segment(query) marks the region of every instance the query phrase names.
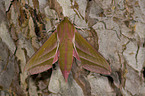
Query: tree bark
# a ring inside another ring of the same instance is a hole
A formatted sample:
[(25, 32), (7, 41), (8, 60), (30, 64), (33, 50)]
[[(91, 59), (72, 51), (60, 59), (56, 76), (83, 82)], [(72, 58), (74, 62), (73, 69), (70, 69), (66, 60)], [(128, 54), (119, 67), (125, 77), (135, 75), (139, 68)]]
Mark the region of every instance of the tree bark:
[[(15, 96), (134, 96), (136, 95), (141, 96), (145, 96), (145, 85), (144, 81), (145, 73), (145, 30), (145, 0), (11, 0), (1, 0), (0, 3), (0, 96), (14, 95)], [(26, 63), (31, 57), (49, 37), (51, 33), (56, 29), (56, 27), (60, 21), (65, 16), (69, 17), (82, 36), (88, 40), (100, 54), (102, 54), (109, 63), (113, 72), (108, 76), (95, 73), (84, 70), (80, 70), (76, 64), (73, 64), (73, 67), (67, 83), (65, 82), (60, 70), (57, 64), (54, 66), (55, 68), (39, 74), (28, 76), (26, 71), (24, 71), (24, 67)]]

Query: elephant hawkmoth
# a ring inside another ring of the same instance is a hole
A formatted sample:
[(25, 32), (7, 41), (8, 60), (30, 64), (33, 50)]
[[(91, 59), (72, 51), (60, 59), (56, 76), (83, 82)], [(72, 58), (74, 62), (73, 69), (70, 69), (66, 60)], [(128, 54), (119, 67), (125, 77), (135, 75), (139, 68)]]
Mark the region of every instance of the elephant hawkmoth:
[(52, 64), (53, 64), (58, 61), (59, 66), (66, 81), (67, 81), (69, 74), (70, 73), (74, 58), (75, 58), (81, 62), (81, 67), (90, 71), (98, 73), (105, 74), (109, 75), (111, 73), (111, 69), (108, 63), (103, 56), (102, 56), (79, 34), (81, 33), (78, 33), (76, 28), (74, 26), (68, 19), (68, 17), (64, 17), (64, 19), (57, 27), (56, 31), (52, 33), (52, 34), (48, 39), (40, 48), (32, 57), (27, 63), (25, 67), (25, 71), (26, 70), (31, 74), (35, 74), (40, 73), (49, 69), (52, 68)]

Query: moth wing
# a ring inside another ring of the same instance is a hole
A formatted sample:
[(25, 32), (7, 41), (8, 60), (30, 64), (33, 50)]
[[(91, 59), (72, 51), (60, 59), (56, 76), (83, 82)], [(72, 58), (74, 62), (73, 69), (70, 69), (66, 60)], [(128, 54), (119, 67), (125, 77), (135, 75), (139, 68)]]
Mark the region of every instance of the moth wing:
[(52, 63), (54, 63), (58, 60), (58, 56), (56, 55), (58, 55), (57, 48), (58, 50), (57, 38), (57, 34), (55, 31), (48, 39), (40, 48), (32, 57), (27, 63), (24, 70), (27, 70), (31, 75), (33, 74), (37, 74), (47, 70), (51, 68), (52, 67)]
[(87, 41), (77, 32), (75, 32), (75, 44), (76, 50), (78, 54), (81, 61), (81, 64), (83, 68), (93, 72), (104, 74), (105, 74), (109, 75), (111, 71), (111, 69), (108, 63), (103, 56), (100, 55)]

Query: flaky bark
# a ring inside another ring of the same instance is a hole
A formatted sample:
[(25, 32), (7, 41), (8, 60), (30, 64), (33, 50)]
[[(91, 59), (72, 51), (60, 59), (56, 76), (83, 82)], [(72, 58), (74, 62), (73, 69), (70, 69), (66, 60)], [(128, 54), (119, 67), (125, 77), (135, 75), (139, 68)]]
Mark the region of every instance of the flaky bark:
[[(145, 74), (144, 70), (145, 68), (145, 26), (145, 0), (45, 0), (12, 0), (14, 1), (6, 0), (1, 0), (0, 3), (0, 96), (7, 96), (7, 94), (12, 94), (18, 96), (40, 96), (38, 95), (47, 96), (112, 96), (122, 96), (120, 95), (129, 96), (135, 95), (144, 96), (145, 94), (144, 80)], [(23, 70), (25, 65), (28, 60), (43, 43), (48, 39), (50, 35), (55, 29), (59, 22), (59, 19), (65, 16), (69, 17), (70, 19), (78, 29), (82, 36), (88, 40), (106, 59), (110, 64), (113, 73), (109, 76), (102, 75), (90, 72), (84, 69), (80, 70), (78, 65), (74, 64), (70, 75), (68, 79), (68, 83), (65, 83), (64, 79), (57, 64), (54, 65), (53, 71), (49, 70), (38, 75), (28, 76), (27, 73)]]

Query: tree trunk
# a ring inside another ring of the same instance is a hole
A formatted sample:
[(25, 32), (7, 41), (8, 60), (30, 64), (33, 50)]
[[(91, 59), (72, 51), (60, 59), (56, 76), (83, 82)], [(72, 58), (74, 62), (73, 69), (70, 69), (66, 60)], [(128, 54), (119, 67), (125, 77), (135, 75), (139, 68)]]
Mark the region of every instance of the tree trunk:
[[(123, 96), (134, 96), (136, 95), (141, 96), (145, 96), (145, 85), (144, 81), (145, 73), (145, 30), (145, 0), (11, 0), (1, 0), (0, 3), (0, 96), (12, 96), (10, 95), (19, 96)], [(60, 21), (65, 17), (69, 17), (70, 21), (75, 25), (81, 35), (90, 42), (99, 53), (103, 55), (105, 59), (109, 62), (112, 71), (111, 75), (104, 75), (91, 72), (84, 70), (80, 70), (77, 65), (74, 63), (70, 74), (67, 83), (65, 82), (61, 72), (57, 63), (53, 68), (44, 72), (34, 75), (28, 75), (24, 68), (27, 62), (31, 57), (49, 37), (56, 28)]]

